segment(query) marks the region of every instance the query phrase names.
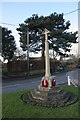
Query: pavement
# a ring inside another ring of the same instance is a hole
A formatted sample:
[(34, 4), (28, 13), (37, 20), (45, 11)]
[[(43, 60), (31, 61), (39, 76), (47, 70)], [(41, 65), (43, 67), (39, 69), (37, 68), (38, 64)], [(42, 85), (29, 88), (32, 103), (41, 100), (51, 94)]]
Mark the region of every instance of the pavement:
[(80, 69), (75, 69), (77, 70), (72, 71), (67, 74), (67, 76), (70, 76), (70, 79), (73, 85), (74, 84), (76, 86), (80, 86)]

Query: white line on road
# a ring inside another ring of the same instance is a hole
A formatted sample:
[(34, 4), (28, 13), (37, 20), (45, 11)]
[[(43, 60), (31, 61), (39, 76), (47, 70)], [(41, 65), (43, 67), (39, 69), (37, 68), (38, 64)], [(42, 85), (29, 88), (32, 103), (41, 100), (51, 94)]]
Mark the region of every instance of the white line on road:
[(1, 87), (4, 88), (11, 87), (20, 85), (22, 84), (14, 84), (16, 85), (11, 85)]
[(34, 81), (30, 83), (36, 83), (41, 81)]
[[(18, 86), (23, 84), (16, 84), (14, 85), (9, 85), (1, 87), (0, 88), (5, 88)], [(36, 83), (40, 81), (33, 81), (35, 82), (30, 82), (32, 83)]]

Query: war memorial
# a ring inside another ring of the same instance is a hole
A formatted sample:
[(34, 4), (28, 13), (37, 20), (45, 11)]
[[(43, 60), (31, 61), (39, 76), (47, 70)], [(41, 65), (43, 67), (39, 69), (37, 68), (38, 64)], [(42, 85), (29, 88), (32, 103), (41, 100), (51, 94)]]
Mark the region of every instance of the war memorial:
[(50, 108), (59, 107), (65, 106), (75, 103), (77, 100), (77, 96), (74, 95), (74, 94), (62, 89), (60, 86), (61, 85), (56, 85), (56, 79), (55, 81), (54, 76), (51, 76), (50, 69), (49, 53), (49, 49), (48, 34), (51, 32), (49, 31), (45, 28), (45, 29), (42, 34), (46, 35), (45, 36), (45, 76), (43, 77), (42, 78), (40, 85), (36, 86), (36, 87), (33, 91), (26, 93), (22, 94), (21, 98), (23, 102), (27, 103), (28, 105), (28, 103), (34, 105), (38, 105), (46, 107), (52, 107)]

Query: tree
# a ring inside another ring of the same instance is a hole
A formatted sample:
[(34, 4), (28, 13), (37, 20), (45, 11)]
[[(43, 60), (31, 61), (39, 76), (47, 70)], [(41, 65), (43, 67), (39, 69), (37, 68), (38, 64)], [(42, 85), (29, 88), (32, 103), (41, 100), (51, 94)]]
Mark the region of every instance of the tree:
[(2, 51), (2, 29), (0, 25), (0, 54)]
[[(44, 55), (44, 50), (45, 46), (44, 41), (44, 36), (42, 34), (42, 30), (43, 32), (44, 28), (46, 28), (50, 31), (50, 35), (48, 36), (49, 42), (49, 48), (54, 50), (52, 51), (55, 52), (53, 51), (57, 52), (59, 55), (63, 56), (61, 55), (65, 56), (67, 51), (70, 52), (71, 47), (71, 43), (76, 43), (77, 41), (77, 32), (71, 33), (73, 32), (67, 32), (68, 28), (69, 30), (70, 25), (70, 21), (65, 22), (65, 19), (63, 18), (63, 14), (57, 14), (56, 11), (53, 15), (53, 13), (48, 16), (40, 16), (40, 18), (37, 14), (33, 14), (32, 17), (28, 18), (24, 21), (24, 23), (19, 24), (19, 28), (17, 28), (17, 31), (19, 31), (20, 36), (20, 40), (21, 48), (22, 46), (23, 50), (27, 50), (26, 42), (27, 44), (26, 33), (27, 29), (29, 29), (30, 44), (30, 48), (35, 51), (39, 51), (42, 50), (42, 58)], [(28, 28), (27, 26), (28, 23)]]
[(26, 55), (21, 49), (17, 48), (14, 53), (14, 55), (12, 59), (13, 61), (22, 60), (26, 60), (27, 55), (26, 57)]
[(4, 27), (0, 27), (2, 30), (2, 47), (1, 54), (5, 61), (6, 58), (9, 62), (13, 57), (14, 53), (15, 49), (16, 51), (16, 46), (14, 38), (11, 34), (12, 33), (10, 29), (9, 31), (8, 29)]

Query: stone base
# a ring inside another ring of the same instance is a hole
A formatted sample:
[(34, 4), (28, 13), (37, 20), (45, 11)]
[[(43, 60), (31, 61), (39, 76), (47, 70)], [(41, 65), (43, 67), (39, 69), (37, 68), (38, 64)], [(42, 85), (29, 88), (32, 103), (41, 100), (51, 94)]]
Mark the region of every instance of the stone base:
[(31, 92), (25, 93), (21, 96), (22, 100), (26, 103), (30, 103), (34, 105), (39, 105), (49, 107), (56, 107), (65, 106), (73, 103), (77, 101), (77, 96), (76, 96), (73, 94), (64, 90), (59, 88), (59, 86), (56, 86), (50, 89), (41, 87), (42, 86), (37, 86), (39, 87), (35, 89)]

